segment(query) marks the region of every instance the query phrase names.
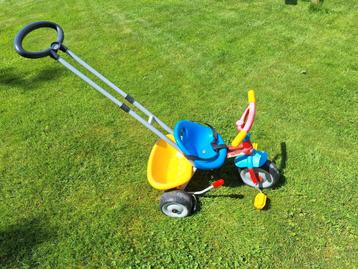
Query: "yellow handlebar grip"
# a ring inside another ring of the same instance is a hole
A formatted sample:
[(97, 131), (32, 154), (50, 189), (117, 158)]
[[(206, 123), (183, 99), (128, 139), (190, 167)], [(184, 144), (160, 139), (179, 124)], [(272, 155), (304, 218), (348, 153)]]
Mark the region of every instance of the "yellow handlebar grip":
[(231, 144), (232, 146), (236, 147), (240, 144), (247, 134), (247, 132), (243, 130), (242, 129), (239, 133), (234, 139)]
[(250, 89), (248, 92), (248, 102), (250, 103), (254, 103), (256, 102), (254, 90)]

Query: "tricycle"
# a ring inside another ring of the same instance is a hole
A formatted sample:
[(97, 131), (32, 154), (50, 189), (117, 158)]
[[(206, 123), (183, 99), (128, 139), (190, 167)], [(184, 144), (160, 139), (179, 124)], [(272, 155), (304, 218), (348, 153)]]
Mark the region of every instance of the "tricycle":
[[(256, 113), (256, 103), (254, 90), (248, 90), (248, 105), (240, 119), (235, 123), (238, 133), (230, 145), (226, 145), (223, 138), (211, 125), (185, 120), (178, 121), (173, 129), (171, 128), (137, 101), (89, 65), (63, 44), (64, 32), (58, 24), (47, 21), (41, 21), (32, 23), (23, 28), (15, 37), (14, 44), (17, 53), (26, 58), (37, 59), (49, 56), (64, 66), (114, 103), (126, 113), (138, 121), (160, 138), (152, 148), (148, 161), (147, 172), (148, 183), (154, 188), (164, 192), (160, 200), (160, 210), (169, 217), (185, 217), (191, 215), (197, 209), (197, 198), (213, 189), (218, 188), (224, 184), (224, 179), (218, 179), (202, 190), (193, 192), (187, 191), (187, 186), (197, 169), (210, 171), (222, 167), (226, 159), (233, 158), (243, 182), (259, 191), (254, 203), (256, 208), (263, 209), (266, 204), (266, 195), (262, 193), (262, 189), (274, 186), (280, 178), (279, 172), (274, 163), (270, 161), (266, 152), (257, 150), (257, 144), (250, 142), (250, 132)], [(53, 28), (57, 33), (57, 39), (46, 49), (37, 52), (24, 50), (22, 43), (25, 37), (30, 33), (38, 28)], [(59, 51), (64, 53), (124, 98), (127, 102), (141, 112), (147, 119), (119, 100), (59, 55)]]

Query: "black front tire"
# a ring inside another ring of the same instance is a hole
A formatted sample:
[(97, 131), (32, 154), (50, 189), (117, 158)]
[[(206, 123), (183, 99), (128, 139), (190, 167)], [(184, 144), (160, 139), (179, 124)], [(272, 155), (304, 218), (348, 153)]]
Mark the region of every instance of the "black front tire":
[(173, 190), (175, 191), (170, 191), (166, 192), (161, 196), (160, 203), (160, 211), (167, 216), (175, 218), (180, 218), (188, 216), (190, 216), (193, 212), (195, 205), (195, 201), (192, 195), (191, 195), (184, 191), (180, 190)]
[(261, 177), (262, 181), (256, 186), (252, 181), (247, 168), (241, 169), (239, 167), (238, 171), (240, 175), (241, 178), (245, 184), (250, 186), (253, 187), (259, 187), (260, 189), (271, 188), (275, 186), (278, 182), (280, 178), (280, 173), (274, 162), (268, 160), (263, 166), (258, 168), (254, 168), (255, 173), (256, 175)]

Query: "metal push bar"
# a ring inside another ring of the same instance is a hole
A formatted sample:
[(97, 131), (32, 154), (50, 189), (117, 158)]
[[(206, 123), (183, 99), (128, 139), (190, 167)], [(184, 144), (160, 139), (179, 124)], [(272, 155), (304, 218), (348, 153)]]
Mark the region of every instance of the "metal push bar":
[[(109, 99), (123, 110), (142, 124), (159, 137), (179, 151), (182, 152), (177, 145), (152, 124), (156, 122), (162, 129), (171, 134), (173, 134), (173, 130), (167, 125), (132, 97), (122, 90), (93, 68), (76, 55), (65, 46), (62, 43), (64, 39), (64, 33), (62, 28), (58, 25), (52, 22), (46, 21), (41, 21), (32, 23), (24, 27), (15, 37), (14, 44), (17, 53), (24, 57), (34, 59), (41, 58), (49, 56), (56, 60), (95, 89)], [(39, 28), (51, 28), (57, 31), (57, 40), (47, 49), (37, 52), (26, 51), (23, 47), (22, 43), (27, 34)], [(146, 115), (149, 118), (146, 120), (131, 109), (125, 104), (121, 102), (107, 91), (64, 59), (57, 54), (59, 50), (65, 53), (100, 80), (119, 94), (128, 102), (134, 106)]]

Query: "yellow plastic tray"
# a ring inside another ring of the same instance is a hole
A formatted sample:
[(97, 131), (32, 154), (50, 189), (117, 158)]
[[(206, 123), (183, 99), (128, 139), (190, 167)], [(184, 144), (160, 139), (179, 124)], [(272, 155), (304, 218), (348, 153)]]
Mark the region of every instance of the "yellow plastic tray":
[(267, 197), (264, 193), (260, 192), (256, 195), (254, 202), (254, 205), (256, 209), (261, 209), (265, 208), (267, 199)]
[[(161, 190), (166, 190), (178, 187), (182, 185), (187, 184), (190, 180), (193, 174), (193, 167), (191, 163), (185, 158), (183, 154), (165, 142), (164, 140), (160, 139), (153, 147), (148, 161), (147, 174), (148, 181), (151, 186), (156, 189)], [(173, 135), (168, 134), (167, 137), (174, 141)]]

